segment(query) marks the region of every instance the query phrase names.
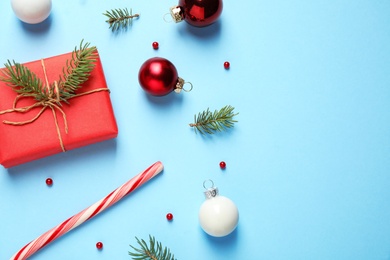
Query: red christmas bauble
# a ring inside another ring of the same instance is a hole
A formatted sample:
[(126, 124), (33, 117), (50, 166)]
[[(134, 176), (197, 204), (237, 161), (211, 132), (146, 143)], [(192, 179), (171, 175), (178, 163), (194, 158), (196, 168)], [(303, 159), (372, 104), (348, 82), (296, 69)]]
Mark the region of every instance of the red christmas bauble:
[(222, 12), (223, 6), (222, 0), (179, 0), (178, 6), (172, 7), (171, 10), (171, 14), (175, 22), (179, 22), (183, 20), (192, 25), (198, 27), (202, 27), (210, 25), (216, 21), (220, 16)]
[(179, 78), (178, 73), (174, 65), (167, 59), (158, 57), (153, 58), (149, 59), (143, 63), (139, 71), (138, 79), (141, 86), (146, 92), (152, 95), (157, 96), (162, 96), (166, 95), (175, 90)]

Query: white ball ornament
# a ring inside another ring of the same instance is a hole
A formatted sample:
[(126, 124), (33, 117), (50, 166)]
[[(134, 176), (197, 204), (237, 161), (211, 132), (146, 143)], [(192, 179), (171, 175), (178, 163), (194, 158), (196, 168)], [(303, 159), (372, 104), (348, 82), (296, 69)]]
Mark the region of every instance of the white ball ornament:
[(212, 187), (208, 188), (205, 187), (206, 180), (203, 185), (206, 191), (204, 192), (206, 199), (201, 206), (199, 212), (199, 218), (200, 224), (203, 230), (209, 235), (216, 237), (222, 237), (228, 235), (234, 231), (238, 223), (239, 215), (238, 210), (236, 206), (233, 201), (226, 197), (218, 195), (218, 188), (214, 186), (213, 182), (211, 180), (207, 180), (212, 183)]
[(14, 12), (17, 17), (22, 21), (26, 23), (32, 24), (36, 24), (42, 22), (47, 19), (50, 14), (52, 6), (52, 0), (11, 0), (11, 5)]

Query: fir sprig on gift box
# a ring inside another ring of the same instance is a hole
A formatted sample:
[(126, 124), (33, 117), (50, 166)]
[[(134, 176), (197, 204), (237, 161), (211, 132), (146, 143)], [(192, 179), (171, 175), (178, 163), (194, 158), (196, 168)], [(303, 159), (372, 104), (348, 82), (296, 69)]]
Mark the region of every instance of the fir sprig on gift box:
[[(22, 97), (31, 97), (38, 101), (38, 102), (52, 100), (56, 100), (56, 102), (65, 101), (65, 102), (76, 95), (76, 90), (80, 88), (83, 83), (88, 80), (89, 76), (95, 65), (94, 64), (96, 56), (96, 47), (89, 47), (89, 43), (84, 44), (82, 40), (78, 50), (77, 46), (72, 53), (72, 58), (66, 62), (66, 66), (63, 70), (63, 72), (58, 81), (49, 84), (47, 78), (45, 87), (43, 83), (36, 75), (25, 66), (14, 61), (12, 62), (8, 60), (3, 71), (3, 75), (0, 79), (5, 82), (17, 93)], [(42, 61), (42, 62), (45, 71), (44, 61)]]
[(216, 132), (220, 132), (225, 130), (229, 128), (232, 128), (237, 121), (232, 118), (239, 114), (234, 112), (234, 107), (227, 105), (220, 109), (213, 112), (211, 112), (208, 107), (205, 111), (201, 112), (194, 116), (194, 123), (188, 124), (194, 128), (196, 133), (198, 132), (203, 135), (208, 134), (213, 134)]
[(89, 48), (90, 43), (83, 44), (83, 40), (80, 44), (79, 51), (76, 47), (72, 53), (72, 59), (66, 61), (66, 68), (63, 69), (63, 74), (64, 75), (60, 76), (59, 82), (60, 96), (65, 100), (74, 96), (76, 91), (76, 90), (80, 88), (82, 84), (88, 80), (91, 72), (94, 68), (97, 55), (96, 54), (97, 50), (95, 46)]
[(157, 241), (156, 241), (154, 237), (149, 235), (149, 246), (142, 238), (141, 240), (136, 237), (137, 242), (140, 246), (141, 248), (137, 248), (131, 245), (129, 246), (136, 252), (129, 252), (129, 255), (132, 256), (132, 259), (137, 260), (145, 259), (148, 260), (176, 260), (173, 255), (167, 247), (163, 247), (161, 243)]
[(12, 63), (8, 60), (6, 64), (5, 63), (6, 71), (2, 71), (4, 76), (0, 78), (0, 80), (6, 82), (8, 86), (12, 87), (14, 91), (21, 95), (34, 97), (38, 101), (44, 100), (47, 95), (46, 90), (42, 88), (42, 81), (32, 72), (28, 68), (21, 64), (14, 61)]
[(105, 21), (110, 24), (109, 29), (112, 29), (113, 32), (118, 30), (121, 29), (126, 29), (133, 24), (132, 23), (133, 18), (138, 18), (140, 14), (132, 14), (132, 9), (130, 9), (130, 11), (126, 8), (122, 9), (113, 9), (110, 11), (105, 11), (107, 12), (102, 14), (109, 18)]

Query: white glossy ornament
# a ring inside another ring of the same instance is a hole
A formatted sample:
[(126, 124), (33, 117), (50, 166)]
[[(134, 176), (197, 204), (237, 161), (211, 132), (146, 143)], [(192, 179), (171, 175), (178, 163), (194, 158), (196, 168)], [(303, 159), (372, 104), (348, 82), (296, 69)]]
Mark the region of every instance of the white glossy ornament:
[(52, 0), (11, 0), (11, 5), (14, 12), (17, 17), (22, 21), (26, 23), (32, 24), (36, 24), (42, 22), (47, 19), (50, 14), (52, 6)]
[(203, 230), (208, 234), (215, 237), (221, 237), (229, 235), (230, 233), (234, 231), (238, 223), (239, 215), (238, 210), (236, 206), (233, 201), (226, 197), (218, 195), (218, 188), (216, 188), (211, 180), (209, 180), (212, 184), (212, 188), (206, 188), (205, 186), (206, 180), (203, 185), (206, 189), (205, 193), (206, 199), (201, 206), (199, 212), (199, 218), (200, 224)]

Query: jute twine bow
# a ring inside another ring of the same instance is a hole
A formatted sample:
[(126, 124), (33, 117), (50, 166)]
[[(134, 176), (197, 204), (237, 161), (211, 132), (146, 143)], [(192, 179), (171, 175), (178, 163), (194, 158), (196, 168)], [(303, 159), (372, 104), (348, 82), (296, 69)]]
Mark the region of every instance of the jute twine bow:
[[(64, 122), (64, 129), (66, 134), (68, 134), (68, 125), (66, 115), (61, 107), (61, 103), (59, 87), (57, 81), (54, 81), (54, 92), (50, 87), (47, 76), (45, 64), (42, 58), (41, 62), (45, 78), (48, 97), (44, 100), (34, 103), (33, 105), (21, 107), (17, 107), (18, 102), (23, 98), (31, 97), (31, 94), (20, 94), (16, 96), (11, 109), (0, 111), (0, 115), (13, 112), (24, 113), (28, 112), (34, 108), (38, 107), (42, 107), (36, 116), (29, 120), (23, 121), (13, 121), (3, 120), (3, 123), (6, 124), (16, 126), (20, 126), (32, 123), (36, 121), (43, 113), (46, 109), (50, 108), (52, 111), (57, 133), (60, 145), (63, 152), (66, 152), (57, 118), (56, 109), (62, 114)], [(98, 88), (96, 89), (77, 94), (67, 98), (67, 100), (78, 97), (91, 94), (98, 92), (105, 91), (110, 91), (106, 88)]]

